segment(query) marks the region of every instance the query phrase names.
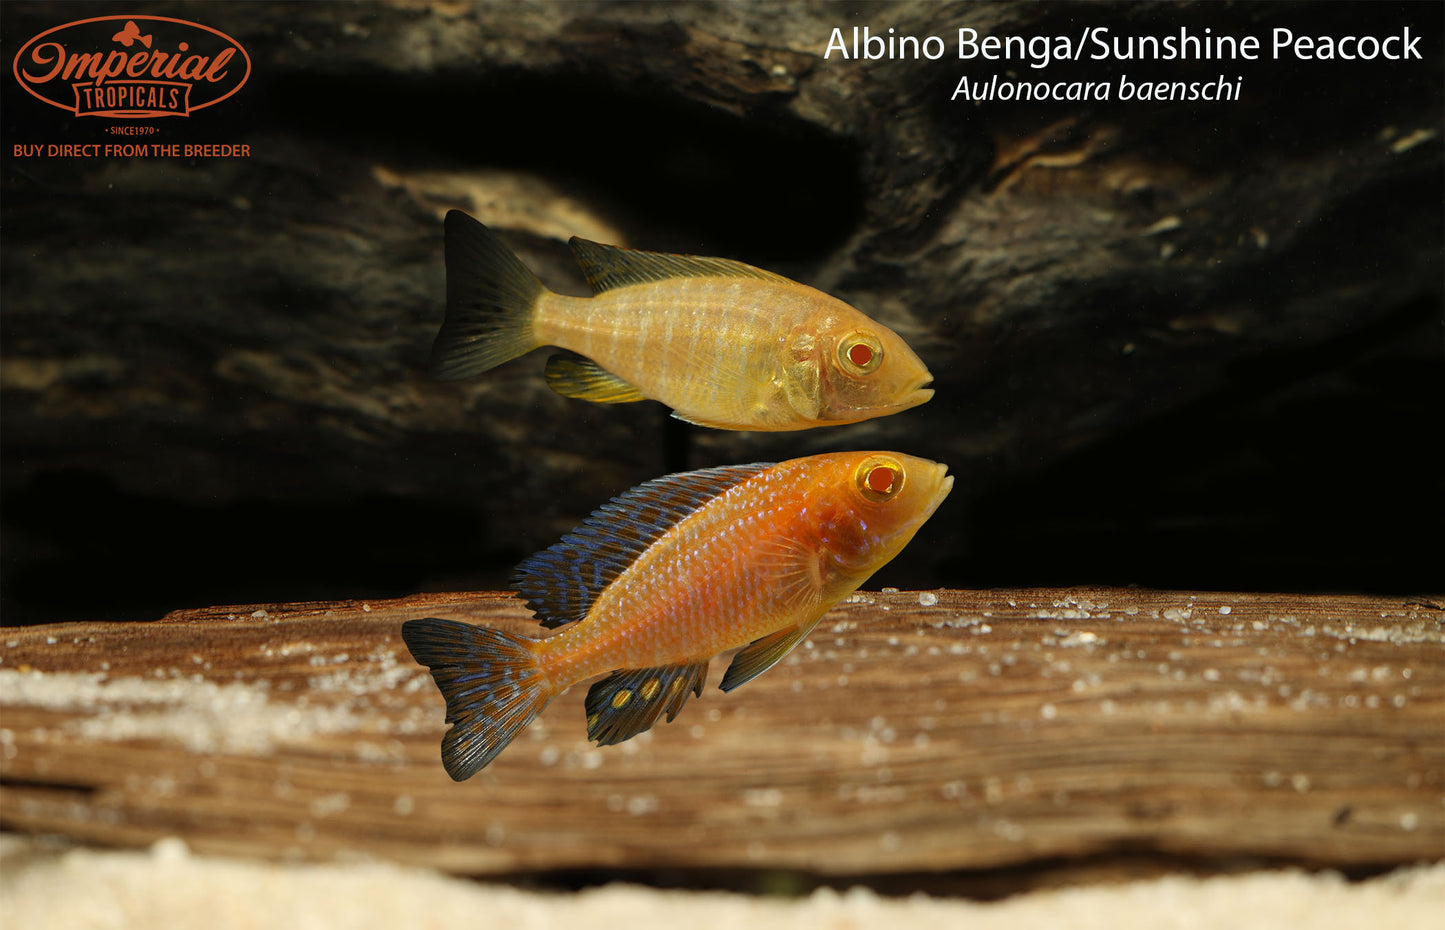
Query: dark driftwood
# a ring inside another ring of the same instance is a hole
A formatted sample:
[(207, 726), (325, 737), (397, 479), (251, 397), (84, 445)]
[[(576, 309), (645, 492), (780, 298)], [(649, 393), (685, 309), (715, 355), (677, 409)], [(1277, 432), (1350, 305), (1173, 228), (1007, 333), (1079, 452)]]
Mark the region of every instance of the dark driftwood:
[(468, 783), (453, 784), (439, 766), (442, 700), (398, 637), (403, 617), (441, 614), (527, 630), (526, 610), (508, 594), (428, 595), (387, 602), (342, 602), (184, 611), (152, 624), (77, 623), (7, 631), (0, 665), (2, 826), (127, 846), (177, 834), (201, 852), (304, 858), (376, 856), (474, 874), (575, 867), (798, 868), (833, 874), (969, 868), (1116, 852), (1217, 857), (1272, 857), (1341, 867), (1437, 859), (1445, 848), (1442, 772), (1445, 768), (1445, 621), (1440, 604), (1385, 598), (1073, 590), (864, 594), (835, 610), (788, 662), (729, 696), (710, 689), (677, 719), (623, 745), (600, 750), (584, 742), (580, 688), (562, 697), (488, 769)]
[[(1421, 42), (1418, 62), (1056, 60), (1040, 70), (1023, 60), (823, 59), (833, 28), (949, 38), (965, 27), (996, 37), (1076, 36), (1088, 24), (1122, 37), (1205, 35), (1441, 35), (1439, 4), (1128, 4), (954, 3), (914, 0), (849, 8), (827, 3), (188, 3), (182, 16), (236, 37), (256, 63), (248, 87), (203, 118), (160, 126), (169, 142), (248, 143), (252, 158), (17, 159), (0, 178), (0, 345), (0, 465), (0, 610), (8, 619), (61, 620), (87, 613), (144, 620), (172, 605), (504, 586), (511, 566), (627, 486), (685, 467), (781, 459), (831, 448), (892, 448), (945, 462), (963, 479), (919, 539), (936, 557), (899, 560), (879, 583), (923, 588), (1107, 580), (1167, 586), (1420, 590), (1441, 558), (1415, 539), (1421, 512), (1437, 512), (1438, 409), (1445, 93), (1440, 42)], [(434, 384), (423, 371), (445, 304), (440, 219), (455, 206), (497, 228), (550, 287), (586, 292), (566, 238), (739, 258), (832, 292), (904, 334), (936, 376), (937, 398), (916, 410), (842, 430), (766, 435), (670, 429), (656, 404), (604, 407), (561, 398), (544, 387), (541, 353), (467, 382)], [(972, 103), (952, 98), (960, 78), (1114, 82), (1242, 79), (1242, 99), (1226, 103)], [(96, 142), (94, 132), (9, 84), (5, 137), (19, 143)], [(65, 20), (53, 4), (0, 3), (0, 28), (19, 43)], [(211, 533), (236, 518), (255, 532)]]

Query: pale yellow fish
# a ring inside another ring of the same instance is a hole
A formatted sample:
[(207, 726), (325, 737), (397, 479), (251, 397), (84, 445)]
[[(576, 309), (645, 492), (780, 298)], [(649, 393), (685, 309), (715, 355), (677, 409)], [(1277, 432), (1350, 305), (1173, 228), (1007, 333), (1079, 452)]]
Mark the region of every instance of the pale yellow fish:
[(727, 692), (775, 665), (805, 638), (826, 612), (901, 551), (950, 491), (953, 481), (942, 464), (892, 452), (847, 452), (670, 475), (638, 486), (598, 509), (581, 527), (519, 565), (515, 585), (544, 625), (563, 627), (555, 636), (536, 640), (449, 620), (430, 618), (405, 622), (402, 635), (414, 658), (429, 667), (446, 701), (449, 730), (443, 741), (443, 762), (449, 774), (460, 781), (484, 767), (556, 696), (575, 684), (607, 673), (587, 694), (588, 737), (604, 746), (648, 730), (663, 713), (673, 720), (690, 694), (700, 694), (712, 656), (740, 647), (719, 686)]
[(933, 395), (929, 370), (897, 334), (842, 301), (810, 287), (737, 261), (628, 250), (574, 238), (569, 242), (596, 295), (580, 299), (553, 293), (486, 227), (458, 210), (446, 216), (447, 314), (433, 349), (433, 370), (438, 378), (451, 379), (476, 375), (546, 344), (575, 352), (548, 360), (547, 383), (560, 394), (605, 403), (655, 399), (673, 408), (674, 416), (703, 426), (739, 430), (780, 431), (850, 423), (898, 412), (926, 402)]

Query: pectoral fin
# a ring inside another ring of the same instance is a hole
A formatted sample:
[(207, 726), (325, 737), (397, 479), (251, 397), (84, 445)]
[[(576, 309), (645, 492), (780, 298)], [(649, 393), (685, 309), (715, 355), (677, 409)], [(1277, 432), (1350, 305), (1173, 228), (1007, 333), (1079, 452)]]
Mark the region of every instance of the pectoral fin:
[(781, 660), (807, 636), (817, 624), (816, 619), (807, 623), (784, 629), (754, 641), (736, 654), (719, 687), (723, 692), (728, 692), (758, 676)]
[(708, 661), (695, 664), (645, 669), (618, 670), (590, 687), (585, 702), (589, 738), (600, 745), (610, 745), (624, 741), (652, 727), (663, 711), (667, 711), (669, 723), (674, 719), (691, 693), (699, 696), (705, 683)]
[(599, 366), (591, 360), (576, 354), (559, 354), (549, 358), (545, 370), (545, 376), (548, 386), (557, 393), (563, 396), (603, 403), (625, 403), (645, 400), (645, 396), (633, 385)]
[(816, 364), (800, 364), (791, 367), (791, 376), (783, 383), (783, 392), (788, 405), (797, 415), (800, 420), (807, 422), (818, 422), (822, 415), (822, 392), (821, 377)]

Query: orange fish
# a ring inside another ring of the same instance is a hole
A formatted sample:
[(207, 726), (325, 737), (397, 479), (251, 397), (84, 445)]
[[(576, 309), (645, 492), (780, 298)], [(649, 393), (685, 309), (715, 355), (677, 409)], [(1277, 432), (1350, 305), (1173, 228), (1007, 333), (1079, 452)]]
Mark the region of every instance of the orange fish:
[(147, 48), (151, 48), (152, 34), (142, 35), (136, 23), (132, 20), (128, 20), (123, 30), (113, 35), (111, 39), (129, 48), (137, 39)]
[(430, 618), (403, 623), (402, 635), (415, 660), (429, 668), (446, 702), (448, 729), (442, 743), (442, 763), (453, 780), (465, 780), (488, 764), (553, 698), (575, 684), (605, 673), (587, 692), (587, 737), (602, 746), (620, 742), (650, 728), (664, 711), (671, 722), (691, 693), (700, 696), (711, 657), (740, 646), (719, 687), (728, 692), (773, 666), (806, 637), (824, 614), (899, 552), (949, 493), (953, 480), (942, 464), (886, 451), (816, 455), (784, 462), (721, 467), (667, 476), (635, 487), (595, 511), (580, 527), (519, 565), (513, 582), (544, 626), (564, 628), (549, 638), (531, 639), (459, 622)]
[(562, 395), (610, 404), (653, 399), (672, 407), (675, 417), (704, 426), (738, 430), (781, 431), (850, 423), (898, 412), (922, 404), (932, 396), (930, 372), (898, 335), (842, 301), (781, 276), (736, 261), (627, 250), (573, 237), (569, 243), (596, 296), (580, 299), (553, 293), (487, 228), (459, 210), (446, 215), (447, 312), (433, 349), (433, 372), (441, 379), (475, 376), (545, 344), (570, 350), (549, 360), (545, 371), (548, 385)]

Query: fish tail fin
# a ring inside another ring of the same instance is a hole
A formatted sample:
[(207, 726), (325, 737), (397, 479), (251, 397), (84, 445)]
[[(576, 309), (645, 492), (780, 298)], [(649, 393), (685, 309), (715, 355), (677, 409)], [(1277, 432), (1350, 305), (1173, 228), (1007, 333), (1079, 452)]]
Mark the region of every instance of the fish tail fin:
[(431, 618), (406, 621), (401, 635), (415, 660), (428, 667), (446, 702), (446, 721), (452, 725), (442, 740), (442, 762), (448, 774), (456, 781), (465, 780), (486, 766), (545, 707), (553, 695), (551, 685), (532, 650), (530, 640), (493, 629), (453, 621)]
[(461, 211), (451, 210), (445, 217), (445, 261), (447, 280), (447, 299), (445, 320), (434, 343), (431, 360), (432, 376), (442, 380), (453, 380), (478, 375), (540, 346), (532, 329), (537, 302), (549, 292), (516, 255), (487, 227)]

